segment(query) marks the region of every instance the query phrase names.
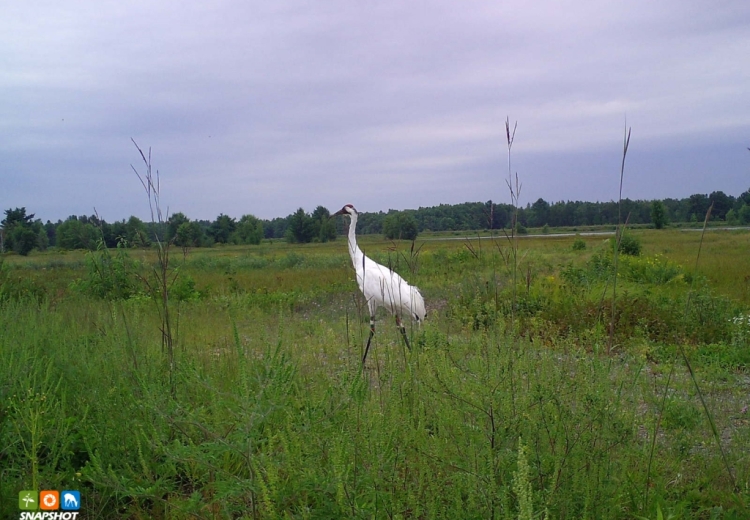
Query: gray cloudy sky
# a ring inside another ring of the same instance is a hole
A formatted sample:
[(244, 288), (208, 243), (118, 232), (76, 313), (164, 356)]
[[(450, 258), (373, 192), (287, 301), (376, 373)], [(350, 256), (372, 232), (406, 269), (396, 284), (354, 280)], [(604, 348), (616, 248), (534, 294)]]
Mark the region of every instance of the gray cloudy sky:
[(161, 174), (163, 202), (192, 218), (213, 219), (221, 212), (237, 218), (249, 212), (263, 218), (286, 216), (300, 206), (311, 212), (319, 203), (334, 211), (350, 201), (362, 212), (484, 200), (509, 202), (504, 118), (519, 122), (511, 163), (522, 183), (521, 203), (544, 200), (616, 200), (625, 121), (633, 130), (623, 193), (630, 198), (680, 197), (719, 190), (735, 196), (750, 187), (750, 4), (745, 0), (669, 0), (500, 2), (496, 1), (138, 1), (52, 1), (4, 2), (0, 8), (0, 209), (23, 206), (44, 220), (97, 212), (108, 221), (148, 214), (147, 202), (130, 164), (142, 169), (131, 137), (147, 150)]

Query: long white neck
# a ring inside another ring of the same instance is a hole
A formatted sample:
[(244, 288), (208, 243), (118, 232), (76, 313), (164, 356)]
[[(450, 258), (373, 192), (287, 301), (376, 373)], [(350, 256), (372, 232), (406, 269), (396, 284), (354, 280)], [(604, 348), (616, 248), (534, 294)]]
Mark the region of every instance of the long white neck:
[(355, 269), (361, 268), (363, 254), (357, 244), (356, 235), (357, 214), (352, 214), (348, 233), (348, 239), (349, 253)]

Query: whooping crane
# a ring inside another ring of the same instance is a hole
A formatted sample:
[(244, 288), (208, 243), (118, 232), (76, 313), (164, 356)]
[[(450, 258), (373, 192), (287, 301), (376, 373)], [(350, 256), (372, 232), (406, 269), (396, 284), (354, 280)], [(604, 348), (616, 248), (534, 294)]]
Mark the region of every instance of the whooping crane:
[(424, 300), (418, 288), (410, 285), (400, 276), (395, 272), (365, 256), (358, 246), (355, 233), (358, 215), (357, 211), (351, 204), (347, 204), (339, 211), (332, 215), (332, 217), (339, 215), (349, 216), (351, 220), (348, 233), (348, 242), (349, 252), (356, 274), (357, 283), (366, 300), (370, 315), (370, 332), (362, 361), (364, 365), (367, 356), (372, 338), (375, 332), (375, 315), (378, 308), (383, 307), (395, 317), (396, 323), (408, 348), (410, 348), (405, 328), (401, 319), (405, 315), (421, 324), (425, 317), (425, 309)]

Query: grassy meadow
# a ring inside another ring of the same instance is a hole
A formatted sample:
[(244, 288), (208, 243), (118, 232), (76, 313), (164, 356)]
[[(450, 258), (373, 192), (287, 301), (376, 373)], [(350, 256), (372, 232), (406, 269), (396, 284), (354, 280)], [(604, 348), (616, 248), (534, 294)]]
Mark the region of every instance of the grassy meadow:
[(185, 518), (391, 518), (596, 519), (643, 518), (750, 519), (750, 231), (706, 231), (696, 269), (701, 231), (627, 230), (643, 246), (639, 256), (618, 255), (616, 293), (613, 249), (607, 236), (522, 237), (514, 244), (506, 238), (448, 240), (425, 236), (413, 244), (362, 236), (360, 246), (372, 258), (395, 269), (423, 291), (429, 313), (423, 326), (409, 328), (412, 350), (407, 350), (391, 317), (381, 311), (366, 367), (360, 364), (370, 320), (354, 279), (344, 236), (332, 243), (300, 245), (282, 243), (170, 251), (167, 332), (153, 249), (5, 255), (0, 272), (0, 518), (17, 518), (20, 489), (80, 489), (84, 518), (180, 519)]

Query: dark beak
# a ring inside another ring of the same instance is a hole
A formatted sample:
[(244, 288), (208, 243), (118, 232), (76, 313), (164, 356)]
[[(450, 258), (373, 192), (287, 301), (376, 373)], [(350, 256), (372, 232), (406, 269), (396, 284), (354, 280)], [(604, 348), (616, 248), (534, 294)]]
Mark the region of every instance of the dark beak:
[(348, 213), (343, 210), (345, 209), (342, 209), (337, 212), (329, 216), (331, 217), (328, 218), (332, 218), (336, 216), (341, 215), (347, 214), (348, 216)]

